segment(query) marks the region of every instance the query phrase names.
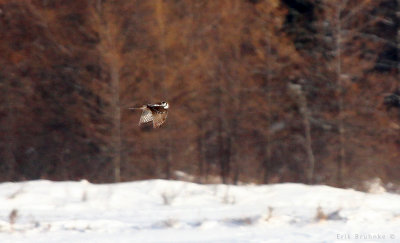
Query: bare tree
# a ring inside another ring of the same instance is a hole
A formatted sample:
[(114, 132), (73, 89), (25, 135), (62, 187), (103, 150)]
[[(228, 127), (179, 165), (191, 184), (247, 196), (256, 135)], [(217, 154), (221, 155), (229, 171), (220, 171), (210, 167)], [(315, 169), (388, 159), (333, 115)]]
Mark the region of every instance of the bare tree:
[(307, 172), (307, 180), (310, 184), (314, 183), (315, 160), (314, 151), (313, 153), (312, 144), (311, 130), (310, 119), (311, 117), (306, 98), (305, 94), (303, 93), (301, 85), (297, 84), (289, 83), (288, 87), (294, 98), (298, 106), (299, 106), (300, 112), (303, 118), (303, 122), (305, 138), (305, 150), (306, 148), (308, 162), (309, 164)]
[(114, 7), (111, 3), (104, 2), (101, 0), (97, 0), (95, 5), (93, 7), (92, 16), (92, 20), (100, 36), (100, 42), (98, 46), (99, 53), (104, 61), (110, 75), (110, 116), (112, 121), (111, 136), (113, 154), (112, 158), (114, 170), (114, 181), (117, 182), (121, 181), (121, 152), (122, 146), (121, 129), (120, 81), (120, 72), (123, 60), (121, 60), (121, 48), (122, 44), (119, 35), (119, 25)]
[[(396, 37), (397, 45), (397, 70), (398, 80), (400, 80), (400, 0), (397, 0), (397, 7), (396, 11), (397, 23), (397, 33)], [(399, 91), (400, 87), (400, 82), (397, 82), (397, 88)]]
[[(331, 24), (336, 28), (333, 30), (334, 42), (334, 48), (333, 48), (335, 60), (332, 64), (336, 80), (336, 93), (338, 105), (338, 113), (337, 124), (339, 140), (339, 151), (337, 163), (337, 181), (339, 185), (343, 185), (343, 168), (346, 158), (346, 134), (345, 121), (347, 114), (344, 102), (345, 91), (346, 89), (343, 78), (349, 76), (358, 75), (352, 71), (349, 67), (346, 71), (342, 69), (344, 56), (341, 54), (345, 51), (344, 48), (356, 35), (369, 40), (369, 35), (363, 32), (365, 28), (367, 28), (375, 24), (380, 21), (380, 17), (367, 14), (367, 11), (379, 5), (379, 1), (363, 0), (359, 5), (349, 5), (348, 0), (341, 0), (334, 4), (325, 2), (325, 7), (328, 13), (331, 13)], [(359, 23), (354, 19), (360, 17), (360, 14), (366, 16), (363, 23)]]

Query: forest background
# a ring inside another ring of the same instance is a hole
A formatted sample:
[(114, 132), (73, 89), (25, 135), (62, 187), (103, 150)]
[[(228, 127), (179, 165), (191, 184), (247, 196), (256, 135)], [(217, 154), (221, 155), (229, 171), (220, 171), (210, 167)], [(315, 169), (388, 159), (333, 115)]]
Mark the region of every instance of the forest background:
[[(174, 179), (184, 172), (197, 182), (253, 183), (303, 182), (348, 187), (373, 177), (380, 177), (384, 182), (400, 183), (400, 161), (399, 108), (387, 108), (383, 102), (386, 95), (400, 89), (400, 0), (222, 0), (210, 1), (148, 0), (113, 1), (97, 0), (0, 0), (0, 181), (11, 181), (38, 179), (65, 180), (87, 179), (96, 183), (127, 181), (154, 178)], [(170, 102), (170, 111), (165, 125), (159, 129), (138, 128), (139, 112), (133, 112), (127, 107), (162, 101)]]

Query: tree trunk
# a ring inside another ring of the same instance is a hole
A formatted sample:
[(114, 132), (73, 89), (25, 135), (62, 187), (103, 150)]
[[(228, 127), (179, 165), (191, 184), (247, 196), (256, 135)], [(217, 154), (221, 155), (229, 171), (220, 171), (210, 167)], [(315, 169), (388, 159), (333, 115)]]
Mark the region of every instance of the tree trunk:
[(113, 132), (112, 132), (114, 152), (113, 162), (114, 166), (114, 182), (121, 182), (121, 148), (122, 144), (121, 137), (121, 118), (120, 103), (119, 74), (119, 70), (116, 64), (111, 64), (111, 69), (112, 99), (112, 103), (111, 103), (113, 115)]
[(199, 134), (197, 137), (197, 141), (198, 159), (198, 183), (202, 183), (204, 179), (204, 152), (203, 133), (203, 126), (202, 121), (199, 121), (198, 124), (198, 128)]
[(99, 27), (99, 33), (101, 40), (99, 46), (99, 50), (110, 72), (110, 81), (111, 97), (110, 104), (112, 127), (111, 132), (112, 148), (113, 154), (112, 159), (114, 171), (114, 181), (117, 182), (121, 181), (121, 148), (122, 144), (121, 135), (121, 120), (120, 97), (120, 73), (121, 65), (118, 39), (117, 34), (118, 26), (113, 20), (113, 16), (109, 13), (111, 6), (108, 5), (99, 0), (96, 5), (96, 11), (97, 13), (94, 17), (94, 21)]
[(225, 161), (224, 156), (225, 158), (224, 152), (225, 154), (224, 147), (224, 142), (223, 131), (221, 110), (220, 105), (222, 104), (218, 104), (218, 113), (221, 115), (218, 115), (217, 126), (217, 136), (218, 150), (218, 154), (220, 169), (220, 175), (223, 183), (226, 183), (226, 178)]
[(217, 87), (217, 138), (218, 154), (220, 170), (220, 175), (223, 183), (226, 184), (229, 175), (228, 166), (229, 161), (227, 161), (226, 140), (225, 130), (223, 122), (223, 113), (221, 95), (222, 95), (221, 88), (221, 81), (219, 81), (219, 87)]
[[(5, 171), (7, 171), (7, 180), (11, 180), (14, 179), (16, 162), (15, 155), (14, 156), (15, 150), (16, 141), (15, 136), (15, 130), (14, 128), (15, 124), (15, 120), (14, 111), (11, 102), (10, 96), (11, 92), (6, 90), (5, 96), (6, 102), (5, 101), (6, 111), (6, 120), (4, 129), (5, 133), (5, 146), (4, 151), (5, 155), (3, 163), (4, 163)], [(8, 87), (7, 88), (9, 87), (9, 83), (7, 83)]]
[(336, 85), (337, 90), (336, 90), (338, 102), (338, 122), (339, 144), (339, 154), (337, 164), (337, 182), (340, 187), (342, 185), (343, 177), (343, 166), (345, 158), (345, 132), (343, 120), (343, 88), (341, 76), (342, 72), (341, 67), (341, 27), (341, 18), (340, 20), (341, 9), (340, 4), (337, 8), (336, 17), (336, 27), (337, 25), (336, 34), (336, 50), (337, 54), (336, 56), (337, 60), (336, 67), (337, 87)]
[(304, 112), (303, 113), (303, 122), (305, 130), (306, 142), (306, 146), (307, 156), (309, 161), (308, 182), (310, 184), (314, 183), (315, 159), (312, 147), (312, 143), (310, 122), (310, 116), (305, 97), (304, 96), (303, 108)]
[(397, 66), (397, 70), (398, 80), (396, 90), (400, 90), (400, 0), (397, 0), (397, 6), (396, 17), (398, 29), (397, 30)]
[[(267, 184), (270, 176), (271, 151), (271, 147), (270, 145), (271, 141), (269, 129), (267, 129), (266, 136), (266, 140), (265, 147), (266, 153), (263, 159), (263, 169), (264, 167), (263, 182), (265, 184)], [(270, 106), (272, 102), (271, 101), (270, 82), (270, 73), (271, 69), (270, 64), (270, 60), (267, 60), (266, 65), (267, 72), (266, 74), (266, 78), (265, 89), (267, 106)], [(267, 56), (271, 55), (270, 39), (268, 35), (267, 37), (267, 42), (266, 40), (267, 48)], [(267, 111), (267, 126), (270, 127), (271, 125), (271, 115), (269, 109)]]
[(305, 135), (305, 147), (308, 160), (309, 164), (307, 172), (307, 182), (310, 184), (314, 183), (315, 158), (314, 155), (312, 147), (311, 127), (310, 124), (310, 113), (308, 108), (306, 96), (302, 90), (301, 85), (297, 84), (289, 84), (289, 88), (292, 93), (293, 94), (300, 109), (300, 112), (303, 118), (303, 123)]

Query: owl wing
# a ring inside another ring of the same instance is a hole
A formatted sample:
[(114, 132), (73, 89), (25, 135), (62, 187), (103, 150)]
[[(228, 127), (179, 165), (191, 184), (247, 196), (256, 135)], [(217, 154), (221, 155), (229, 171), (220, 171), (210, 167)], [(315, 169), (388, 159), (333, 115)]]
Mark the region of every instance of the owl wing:
[(154, 118), (152, 113), (150, 109), (146, 108), (144, 108), (140, 118), (139, 125), (147, 123), (153, 121)]
[(155, 113), (152, 115), (153, 121), (153, 127), (156, 128), (160, 127), (166, 120), (168, 113), (169, 112), (165, 110), (164, 112), (160, 113)]

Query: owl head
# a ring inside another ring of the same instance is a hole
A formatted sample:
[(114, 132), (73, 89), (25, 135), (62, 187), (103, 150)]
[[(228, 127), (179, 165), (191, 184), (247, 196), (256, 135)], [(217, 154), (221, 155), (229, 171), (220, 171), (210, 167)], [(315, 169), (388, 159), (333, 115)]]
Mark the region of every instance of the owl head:
[(169, 104), (167, 102), (163, 101), (162, 100), (161, 105), (165, 108), (163, 109), (168, 109), (169, 108)]

